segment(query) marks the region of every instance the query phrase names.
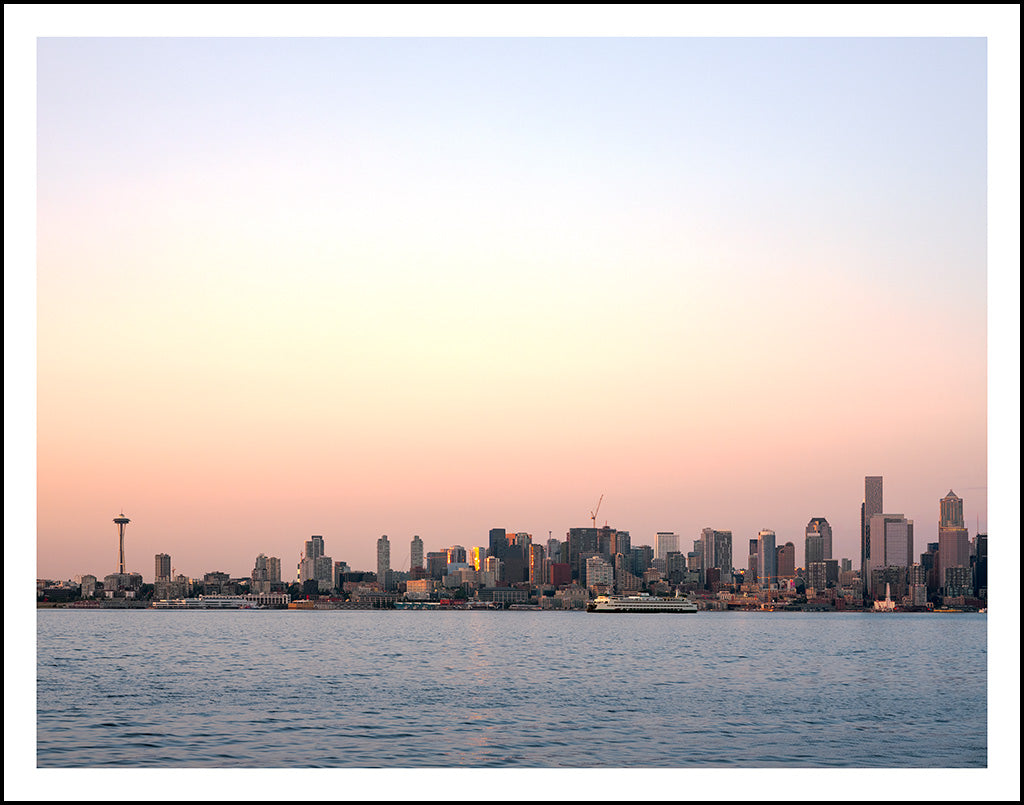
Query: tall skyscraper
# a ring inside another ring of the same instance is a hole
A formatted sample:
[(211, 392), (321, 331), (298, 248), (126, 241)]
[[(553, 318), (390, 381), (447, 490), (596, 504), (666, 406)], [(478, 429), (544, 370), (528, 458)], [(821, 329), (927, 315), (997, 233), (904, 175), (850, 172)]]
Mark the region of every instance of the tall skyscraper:
[(907, 519), (901, 514), (883, 514), (872, 515), (869, 526), (870, 550), (868, 572), (889, 567), (909, 568), (914, 564), (913, 547), (913, 521)]
[(970, 567), (969, 550), (969, 536), (963, 521), (963, 502), (951, 489), (946, 497), (940, 500), (940, 518), (938, 531), (939, 543), (938, 568), (938, 582), (940, 586), (946, 586), (946, 570), (953, 567)]
[(324, 540), (322, 536), (318, 535), (313, 535), (309, 540), (305, 542), (305, 559), (315, 559), (324, 555)]
[(119, 540), (119, 568), (118, 572), (122, 575), (126, 573), (125, 569), (124, 536), (126, 525), (130, 523), (130, 519), (125, 517), (122, 510), (119, 516), (112, 520), (118, 526)]
[(865, 476), (865, 486), (864, 501), (861, 508), (861, 570), (862, 588), (866, 598), (870, 582), (870, 521), (873, 516), (883, 513), (883, 481), (882, 476)]
[(503, 548), (507, 546), (506, 532), (505, 528), (492, 528), (489, 532), (489, 540), (488, 547), (489, 555), (497, 557)]
[(316, 580), (321, 591), (329, 590), (334, 585), (333, 562), (331, 557), (325, 555), (325, 546), (323, 537), (319, 535), (313, 535), (305, 544), (304, 555), (299, 564), (298, 573), (298, 580), (301, 585), (310, 580)]
[(410, 549), (410, 571), (423, 567), (424, 551), (423, 540), (416, 534), (412, 539)]
[(382, 535), (377, 542), (377, 580), (382, 589), (388, 589), (390, 583), (389, 578), (391, 569), (390, 558), (390, 545), (387, 535)]
[(163, 553), (155, 554), (155, 581), (170, 581), (171, 575), (171, 559), (169, 555)]
[(716, 568), (720, 570), (719, 577), (722, 582), (728, 584), (732, 584), (732, 531), (719, 531), (708, 527), (703, 529), (700, 541), (703, 554), (703, 570), (705, 571)]
[(678, 534), (673, 532), (657, 532), (655, 550), (657, 559), (665, 560), (669, 552), (679, 552), (679, 542), (680, 538)]
[(775, 531), (764, 529), (759, 532), (757, 542), (757, 568), (759, 586), (764, 590), (778, 583), (777, 556), (775, 543), (776, 539)]
[[(812, 533), (821, 535), (822, 554), (820, 559), (816, 559), (813, 561), (822, 561), (832, 558), (832, 528), (824, 517), (814, 517), (809, 522), (805, 532), (805, 537), (810, 537)], [(812, 561), (805, 553), (805, 563)]]
[(779, 581), (788, 580), (795, 578), (795, 545), (791, 542), (787, 542), (783, 545), (778, 547), (776, 551), (777, 562), (776, 567), (776, 571)]

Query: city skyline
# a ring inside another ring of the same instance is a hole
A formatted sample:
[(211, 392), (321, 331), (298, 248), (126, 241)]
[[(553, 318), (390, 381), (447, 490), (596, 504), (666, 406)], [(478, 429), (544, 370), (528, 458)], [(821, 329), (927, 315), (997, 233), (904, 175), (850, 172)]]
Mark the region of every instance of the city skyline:
[(886, 475), (899, 512), (930, 512), (936, 488), (963, 490), (967, 520), (987, 529), (986, 381), (985, 42), (968, 39), (272, 40), (39, 40), (38, 546), (40, 563), (94, 553), (96, 515), (116, 505), (132, 509), (137, 541), (174, 539), (224, 565), (248, 541), (277, 554), (276, 541), (323, 531), (355, 563), (367, 562), (365, 539), (374, 533), (460, 543), (497, 521), (535, 534), (583, 525), (600, 498), (600, 519), (642, 535), (670, 528), (686, 539), (708, 526), (753, 535), (769, 522), (781, 541), (799, 541), (809, 516), (828, 517), (841, 555), (859, 530), (849, 491), (866, 471)]

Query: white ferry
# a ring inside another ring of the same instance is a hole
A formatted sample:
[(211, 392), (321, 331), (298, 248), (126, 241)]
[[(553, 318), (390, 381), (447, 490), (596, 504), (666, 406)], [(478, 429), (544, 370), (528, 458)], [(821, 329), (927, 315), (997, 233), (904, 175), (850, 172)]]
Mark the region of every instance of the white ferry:
[(697, 604), (693, 599), (678, 596), (674, 598), (663, 598), (652, 596), (646, 593), (640, 593), (631, 595), (601, 595), (588, 605), (587, 612), (623, 612), (627, 613), (644, 612), (696, 613), (698, 609)]

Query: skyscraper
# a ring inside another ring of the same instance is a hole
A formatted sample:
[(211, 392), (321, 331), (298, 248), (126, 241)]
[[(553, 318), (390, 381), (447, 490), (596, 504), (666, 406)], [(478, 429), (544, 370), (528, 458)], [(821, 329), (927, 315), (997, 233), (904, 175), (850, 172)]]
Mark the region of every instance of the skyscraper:
[(700, 542), (703, 555), (703, 568), (705, 572), (710, 569), (719, 568), (719, 577), (722, 582), (728, 584), (732, 584), (732, 531), (720, 531), (710, 528), (703, 528)]
[(171, 559), (169, 555), (163, 553), (155, 554), (155, 581), (169, 581), (171, 577)]
[(862, 589), (866, 597), (870, 580), (870, 562), (871, 558), (870, 539), (870, 521), (873, 516), (883, 513), (883, 481), (882, 476), (865, 476), (865, 486), (864, 501), (861, 508), (861, 569)]
[(679, 535), (673, 532), (657, 532), (655, 550), (657, 559), (665, 560), (669, 552), (679, 552)]
[(412, 539), (410, 549), (410, 571), (423, 567), (424, 551), (423, 540), (416, 534)]
[(390, 560), (390, 545), (387, 535), (382, 535), (377, 542), (377, 580), (383, 590), (389, 589), (389, 579), (391, 567)]
[[(831, 527), (826, 519), (822, 517), (813, 517), (809, 522), (805, 532), (805, 537), (809, 537), (812, 533), (821, 535), (822, 545), (822, 553), (821, 558), (814, 561), (822, 561), (832, 558), (832, 531)], [(805, 563), (813, 561), (805, 556)]]
[(913, 547), (913, 521), (907, 519), (901, 514), (882, 514), (872, 516), (869, 525), (870, 550), (868, 572), (889, 567), (909, 568), (914, 564)]
[(938, 531), (939, 543), (938, 568), (938, 582), (940, 586), (946, 586), (946, 570), (953, 567), (970, 567), (969, 550), (969, 536), (963, 521), (963, 502), (951, 489), (946, 497), (940, 500), (940, 518)]
[(776, 573), (779, 581), (793, 579), (795, 576), (795, 545), (791, 542), (787, 542), (783, 545), (778, 547), (776, 551), (777, 562), (776, 567)]
[(757, 542), (757, 568), (759, 586), (763, 589), (769, 588), (777, 583), (778, 579), (776, 544), (776, 536), (773, 530), (764, 529), (759, 532)]

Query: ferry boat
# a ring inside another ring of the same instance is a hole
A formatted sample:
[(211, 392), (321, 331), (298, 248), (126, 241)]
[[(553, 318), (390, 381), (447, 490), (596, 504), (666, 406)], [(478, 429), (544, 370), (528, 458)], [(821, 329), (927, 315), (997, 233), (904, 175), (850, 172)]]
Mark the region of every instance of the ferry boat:
[(601, 595), (588, 604), (587, 612), (620, 612), (627, 613), (650, 612), (696, 613), (698, 609), (697, 604), (694, 600), (678, 596), (674, 598), (662, 598), (643, 593), (629, 595)]

